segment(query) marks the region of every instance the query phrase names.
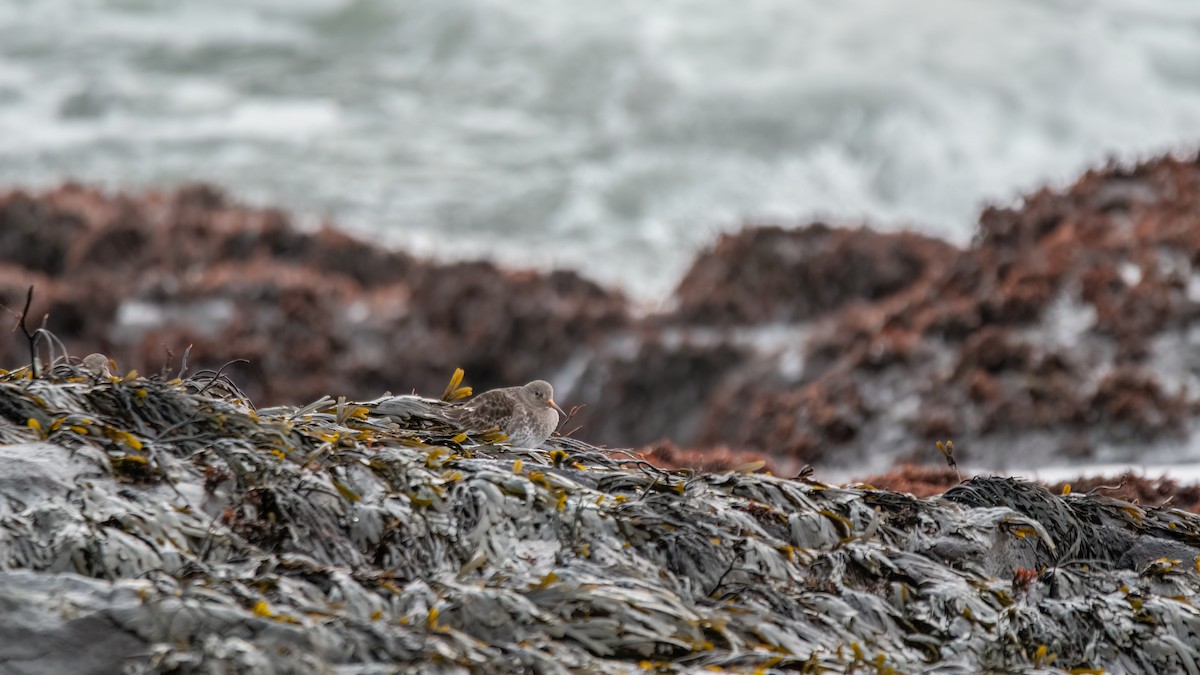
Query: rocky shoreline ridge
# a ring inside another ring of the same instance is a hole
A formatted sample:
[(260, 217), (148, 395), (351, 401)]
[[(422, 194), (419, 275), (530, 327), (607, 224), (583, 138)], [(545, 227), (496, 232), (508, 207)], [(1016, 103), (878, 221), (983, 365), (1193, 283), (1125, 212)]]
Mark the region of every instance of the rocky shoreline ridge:
[(1193, 672), (1200, 661), (1200, 516), (1177, 509), (1144, 507), (1095, 493), (1054, 494), (1035, 484), (999, 477), (973, 478), (934, 498), (741, 471), (661, 470), (632, 454), (555, 436), (540, 451), (508, 448), (456, 433), (427, 412), (443, 402), (407, 396), (359, 403), (325, 397), (308, 405), (253, 409), (226, 376), (213, 372), (112, 375), (103, 367), (62, 358), (35, 374), (28, 367), (0, 373), (0, 625), (0, 665), (13, 672), (242, 673), (535, 672), (902, 672)]
[[(641, 448), (664, 467), (727, 468), (762, 459), (783, 475), (809, 463), (879, 473), (900, 462), (938, 463), (933, 441), (953, 439), (962, 463), (984, 469), (1190, 457), (1197, 453), (1195, 416), (1200, 400), (1200, 166), (1196, 158), (1163, 157), (1132, 166), (1109, 166), (1086, 174), (1069, 188), (1040, 190), (1010, 208), (987, 208), (968, 248), (918, 234), (811, 225), (789, 229), (762, 224), (724, 237), (697, 258), (665, 311), (638, 315), (623, 296), (569, 272), (514, 271), (483, 262), (435, 263), (368, 243), (333, 229), (301, 230), (279, 210), (245, 208), (207, 186), (130, 196), (70, 184), (37, 194), (14, 190), (0, 196), (0, 303), (19, 308), (29, 284), (38, 287), (34, 311), (75, 353), (104, 352), (126, 367), (154, 370), (190, 344), (193, 365), (210, 368), (242, 358), (227, 371), (259, 404), (300, 403), (329, 393), (363, 400), (400, 387), (430, 393), (458, 366), (478, 389), (549, 378), (564, 403), (584, 406), (574, 422), (591, 443)], [(0, 340), (0, 363), (25, 363), (22, 344)]]
[[(1200, 488), (1137, 478), (1046, 486), (996, 475), (961, 479), (933, 450), (934, 440), (955, 440), (959, 461), (984, 466), (1141, 457), (1191, 438), (1195, 393), (1191, 326), (1200, 294), (1200, 161), (1170, 157), (1088, 173), (1067, 190), (1037, 192), (1014, 208), (985, 210), (975, 240), (965, 249), (923, 235), (812, 225), (796, 230), (761, 225), (722, 238), (683, 278), (670, 310), (639, 315), (622, 296), (573, 274), (504, 270), (487, 263), (434, 264), (327, 229), (303, 232), (280, 211), (239, 207), (208, 186), (128, 197), (70, 184), (45, 192), (0, 194), (0, 303), (19, 311), (31, 284), (37, 291), (31, 313), (62, 341), (42, 341), (40, 366), (0, 371), (0, 666), (19, 672), (500, 672), (853, 671), (1195, 672), (1200, 653)], [(423, 412), (443, 403), (418, 397), (377, 397), (389, 389), (437, 393), (457, 366), (478, 389), (549, 376), (565, 404), (587, 404), (566, 430), (539, 450), (512, 449), (457, 433)], [(827, 484), (800, 466), (857, 466), (866, 474), (906, 460), (922, 461), (847, 486)], [(29, 349), (18, 337), (0, 341), (0, 364), (29, 364)], [(122, 369), (79, 360), (92, 350), (112, 355)]]

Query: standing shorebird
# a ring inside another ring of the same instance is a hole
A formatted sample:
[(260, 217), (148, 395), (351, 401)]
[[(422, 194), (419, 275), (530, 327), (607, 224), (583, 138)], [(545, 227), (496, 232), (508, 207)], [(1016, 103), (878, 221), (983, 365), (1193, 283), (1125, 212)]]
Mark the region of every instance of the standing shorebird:
[(523, 386), (496, 389), (485, 392), (463, 403), (456, 413), (457, 421), (465, 431), (478, 433), (497, 428), (508, 436), (508, 441), (513, 447), (538, 448), (559, 426), (559, 415), (567, 415), (553, 400), (553, 389), (549, 383), (541, 380), (535, 380)]

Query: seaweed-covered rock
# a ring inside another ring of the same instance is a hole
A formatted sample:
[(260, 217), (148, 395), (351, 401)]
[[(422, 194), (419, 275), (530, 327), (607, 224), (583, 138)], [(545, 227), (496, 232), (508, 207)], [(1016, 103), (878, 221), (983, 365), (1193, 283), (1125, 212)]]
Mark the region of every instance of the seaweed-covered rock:
[(945, 241), (908, 232), (882, 233), (868, 228), (850, 229), (815, 223), (799, 229), (786, 229), (775, 226), (752, 227), (720, 238), (713, 248), (698, 257), (676, 289), (679, 306), (672, 318), (691, 325), (737, 325), (804, 321), (841, 308), (855, 301), (875, 301), (904, 290), (958, 256), (959, 250)]
[[(1138, 461), (1157, 448), (1196, 448), (1194, 417), (1200, 406), (1195, 330), (1200, 305), (1200, 159), (1164, 157), (1130, 167), (1113, 165), (1086, 174), (1068, 189), (1038, 191), (1011, 207), (984, 210), (972, 245), (962, 250), (912, 234), (883, 234), (861, 229), (757, 227), (722, 238), (713, 251), (700, 256), (677, 290), (678, 309), (646, 321), (673, 327), (677, 344), (705, 344), (711, 354), (737, 347), (742, 355), (715, 378), (691, 380), (704, 392), (700, 432), (673, 440), (700, 448), (726, 445), (771, 454), (775, 465), (788, 471), (809, 461), (884, 472), (895, 461), (937, 461), (934, 440), (954, 438), (964, 461), (986, 468), (1031, 467), (1103, 455), (1106, 461)], [(614, 378), (599, 406), (614, 412), (620, 400), (668, 397), (689, 385), (648, 360), (635, 385)]]
[[(324, 228), (313, 231), (293, 227), (282, 211), (242, 207), (207, 186), (126, 197), (70, 185), (35, 195), (18, 192), (0, 195), (0, 304), (17, 309), (30, 282), (39, 288), (32, 311), (77, 351), (104, 351), (145, 372), (181, 361), (180, 347), (191, 344), (190, 362), (211, 369), (238, 358), (228, 369), (260, 403), (297, 403), (331, 392), (364, 399), (401, 386), (430, 391), (455, 367), (465, 367), (478, 387), (506, 386), (539, 378), (551, 381), (566, 405), (582, 405), (580, 434), (593, 442), (638, 447), (666, 438), (688, 451), (670, 454), (681, 462), (724, 447), (769, 455), (773, 466), (789, 474), (812, 462), (882, 473), (899, 461), (937, 461), (932, 441), (955, 439), (964, 464), (1001, 470), (1092, 459), (1135, 461), (1157, 452), (1193, 452), (1200, 395), (1195, 329), (1200, 307), (1200, 159), (1163, 157), (1134, 166), (1111, 166), (1085, 174), (1070, 188), (1037, 191), (1011, 206), (985, 209), (971, 244), (963, 249), (922, 235), (827, 227), (756, 227), (724, 237), (696, 260), (667, 311), (636, 317), (623, 297), (569, 272), (511, 271), (484, 262), (432, 263)], [(23, 344), (0, 340), (0, 363), (25, 359)]]
[[(312, 232), (296, 227), (280, 210), (250, 208), (232, 202), (212, 186), (196, 185), (165, 193), (112, 195), (73, 184), (35, 195), (18, 191), (0, 195), (0, 303), (19, 311), (28, 285), (38, 286), (32, 317), (48, 316), (47, 326), (79, 352), (102, 351), (146, 371), (179, 361), (178, 346), (191, 345), (191, 364), (212, 369), (239, 358), (227, 371), (244, 382), (254, 399), (268, 403), (299, 402), (333, 391), (357, 397), (373, 396), (401, 384), (432, 389), (454, 367), (466, 367), (479, 387), (487, 388), (531, 380), (559, 370), (629, 323), (625, 298), (567, 271), (540, 273), (501, 269), (487, 262), (439, 264), (370, 243), (325, 226)], [(0, 363), (27, 358), (16, 340), (0, 340)]]
[(624, 672), (647, 667), (672, 671), (704, 668), (897, 671), (1103, 668), (1115, 672), (1179, 672), (1198, 660), (1200, 516), (1085, 494), (1055, 495), (1038, 486), (1002, 478), (976, 478), (935, 499), (758, 474), (663, 471), (624, 451), (604, 451), (570, 438), (553, 437), (542, 451), (508, 448), (456, 433), (442, 401), (404, 395), (360, 403), (324, 398), (306, 406), (253, 409), (238, 388), (221, 373), (201, 372), (189, 378), (111, 376), (97, 359), (84, 366), (60, 360), (41, 378), (24, 369), (0, 375), (0, 529), (0, 657), (17, 672), (171, 671), (374, 672), (399, 668), (436, 672)]

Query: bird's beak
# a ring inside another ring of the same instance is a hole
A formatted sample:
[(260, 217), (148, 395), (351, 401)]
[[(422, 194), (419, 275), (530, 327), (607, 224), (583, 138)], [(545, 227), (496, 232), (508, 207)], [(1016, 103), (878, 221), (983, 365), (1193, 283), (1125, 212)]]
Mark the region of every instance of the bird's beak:
[(568, 417), (568, 414), (560, 408), (556, 402), (552, 399), (548, 399), (548, 405), (553, 408), (565, 417)]

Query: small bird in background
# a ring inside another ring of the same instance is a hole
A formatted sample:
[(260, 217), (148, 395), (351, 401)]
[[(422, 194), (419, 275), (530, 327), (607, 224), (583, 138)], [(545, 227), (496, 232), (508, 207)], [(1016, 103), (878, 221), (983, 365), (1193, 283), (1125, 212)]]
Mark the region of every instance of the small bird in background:
[(96, 376), (102, 378), (109, 378), (113, 376), (110, 369), (111, 362), (108, 356), (98, 353), (93, 353), (83, 358), (81, 364), (83, 368), (89, 371)]
[(557, 428), (560, 422), (559, 415), (568, 415), (554, 402), (552, 385), (542, 380), (535, 380), (523, 386), (502, 388), (490, 390), (460, 404), (454, 412), (455, 419), (467, 433), (481, 433), (497, 428), (507, 436), (509, 444), (515, 447), (536, 448), (546, 441)]

